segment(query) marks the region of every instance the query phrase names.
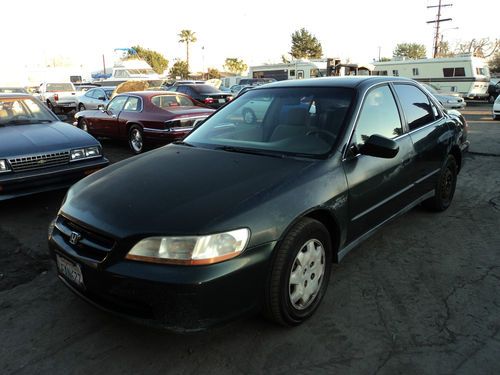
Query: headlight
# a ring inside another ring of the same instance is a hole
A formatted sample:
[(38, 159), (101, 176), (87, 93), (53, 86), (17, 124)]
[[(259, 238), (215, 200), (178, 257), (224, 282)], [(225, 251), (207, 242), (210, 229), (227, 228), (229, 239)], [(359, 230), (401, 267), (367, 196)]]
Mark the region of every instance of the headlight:
[(0, 173), (10, 171), (10, 168), (7, 162), (8, 161), (4, 159), (0, 159)]
[(234, 257), (240, 254), (245, 248), (248, 242), (250, 235), (250, 231), (245, 228), (222, 233), (204, 236), (155, 237), (149, 237), (138, 242), (129, 252), (126, 257), (128, 259), (148, 262), (177, 264), (188, 265), (199, 265), (217, 263)]
[(99, 147), (97, 146), (91, 146), (93, 147), (89, 147), (71, 150), (70, 156), (70, 160), (73, 161), (84, 159), (97, 157), (101, 155), (101, 151)]

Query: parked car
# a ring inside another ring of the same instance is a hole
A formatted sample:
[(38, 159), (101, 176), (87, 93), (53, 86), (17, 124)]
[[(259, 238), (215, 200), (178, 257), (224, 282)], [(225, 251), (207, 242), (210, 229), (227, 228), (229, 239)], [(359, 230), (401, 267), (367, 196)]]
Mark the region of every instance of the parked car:
[(224, 105), (232, 99), (232, 94), (223, 92), (210, 85), (204, 84), (178, 84), (168, 88), (168, 91), (179, 92), (187, 95), (193, 99), (208, 106), (212, 108), (218, 108)]
[[(278, 82), (251, 90), (215, 113), (181, 142), (114, 165), (79, 182), (70, 189), (49, 233), (49, 245), (61, 279), (77, 295), (107, 310), (142, 321), (155, 322), (173, 330), (196, 330), (232, 319), (246, 313), (264, 310), (267, 316), (283, 325), (297, 325), (313, 315), (327, 289), (333, 261), (338, 261), (387, 222), (421, 203), (433, 210), (444, 211), (450, 206), (468, 145), (465, 120), (456, 110), (444, 111), (439, 103), (415, 81), (398, 77), (355, 76)], [(246, 124), (240, 114), (242, 107), (253, 101), (271, 100), (262, 124)]]
[(500, 92), (500, 82), (494, 83), (493, 81), (489, 83), (488, 90), (488, 102), (490, 103), (494, 103), (497, 97), (499, 96)]
[(493, 105), (492, 112), (493, 120), (500, 120), (500, 96), (497, 96), (497, 97)]
[(0, 87), (0, 93), (21, 93), (28, 94), (28, 92), (25, 88), (21, 87)]
[(37, 94), (38, 98), (47, 105), (48, 108), (54, 112), (61, 112), (75, 110), (76, 108), (76, 91), (74, 85), (70, 82), (45, 82), (39, 85)]
[(154, 144), (164, 144), (182, 139), (193, 129), (197, 122), (201, 121), (215, 111), (209, 108), (200, 106), (184, 94), (161, 91), (141, 91), (121, 94), (114, 97), (107, 105), (98, 110), (85, 110), (75, 114), (75, 125), (95, 136), (127, 140), (132, 151), (137, 154), (144, 150), (145, 143)]
[(38, 100), (31, 95), (21, 94), (0, 94), (0, 201), (25, 195), (67, 187), (82, 178), (108, 165), (108, 161), (102, 154), (102, 148), (98, 141), (90, 135), (66, 123), (62, 122)]
[(89, 109), (97, 109), (101, 105), (105, 105), (109, 102), (115, 88), (111, 86), (105, 86), (101, 87), (95, 87), (90, 89), (81, 95), (77, 99), (78, 103), (77, 105), (78, 111), (83, 111)]
[(465, 100), (457, 93), (446, 92), (441, 90), (435, 86), (431, 84), (427, 83), (421, 83), (441, 104), (444, 108), (449, 109), (461, 109), (465, 108), (466, 104)]

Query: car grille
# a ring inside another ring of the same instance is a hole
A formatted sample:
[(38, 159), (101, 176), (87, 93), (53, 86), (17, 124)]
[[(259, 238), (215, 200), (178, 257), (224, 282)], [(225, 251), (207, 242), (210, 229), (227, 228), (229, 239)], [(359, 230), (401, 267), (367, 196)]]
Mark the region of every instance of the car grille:
[(69, 151), (64, 151), (62, 152), (56, 152), (52, 153), (21, 157), (9, 159), (9, 162), (11, 166), (13, 171), (18, 172), (39, 169), (61, 165), (69, 163)]
[[(106, 257), (115, 245), (115, 241), (111, 238), (102, 235), (81, 226), (69, 220), (62, 216), (59, 216), (56, 221), (54, 230), (57, 230), (67, 246), (68, 246), (79, 256), (95, 262), (102, 262)], [(79, 239), (72, 244), (71, 239), (73, 233), (79, 234)]]

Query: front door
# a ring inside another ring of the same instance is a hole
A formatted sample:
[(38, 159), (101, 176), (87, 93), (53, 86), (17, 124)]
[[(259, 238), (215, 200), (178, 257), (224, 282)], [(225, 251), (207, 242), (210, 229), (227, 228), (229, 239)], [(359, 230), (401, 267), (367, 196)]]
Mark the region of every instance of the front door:
[(117, 96), (110, 101), (102, 117), (99, 122), (99, 135), (107, 137), (111, 137), (115, 136), (115, 130), (118, 126), (118, 118), (127, 100), (128, 96), (124, 95), (119, 95), (121, 96)]
[[(349, 243), (386, 220), (411, 202), (408, 194), (411, 184), (409, 169), (413, 160), (411, 137), (404, 133), (401, 118), (392, 90), (388, 85), (384, 84), (371, 89), (367, 94), (362, 106), (344, 163), (344, 167), (349, 188), (349, 221), (347, 237)], [(372, 134), (377, 134), (395, 140), (399, 146), (399, 150), (396, 156), (390, 159), (361, 155), (358, 151)]]

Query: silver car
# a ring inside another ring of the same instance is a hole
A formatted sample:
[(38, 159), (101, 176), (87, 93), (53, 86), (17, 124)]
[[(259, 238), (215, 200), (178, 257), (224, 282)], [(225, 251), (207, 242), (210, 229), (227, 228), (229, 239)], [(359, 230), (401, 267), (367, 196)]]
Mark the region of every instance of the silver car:
[(94, 109), (98, 109), (98, 105), (102, 105), (106, 106), (110, 99), (115, 88), (114, 86), (103, 86), (94, 88), (87, 91), (83, 94), (78, 97), (77, 109), (80, 111)]
[(422, 83), (423, 86), (440, 102), (445, 109), (461, 109), (465, 108), (466, 104), (465, 100), (457, 93), (447, 92), (442, 91), (434, 85)]

